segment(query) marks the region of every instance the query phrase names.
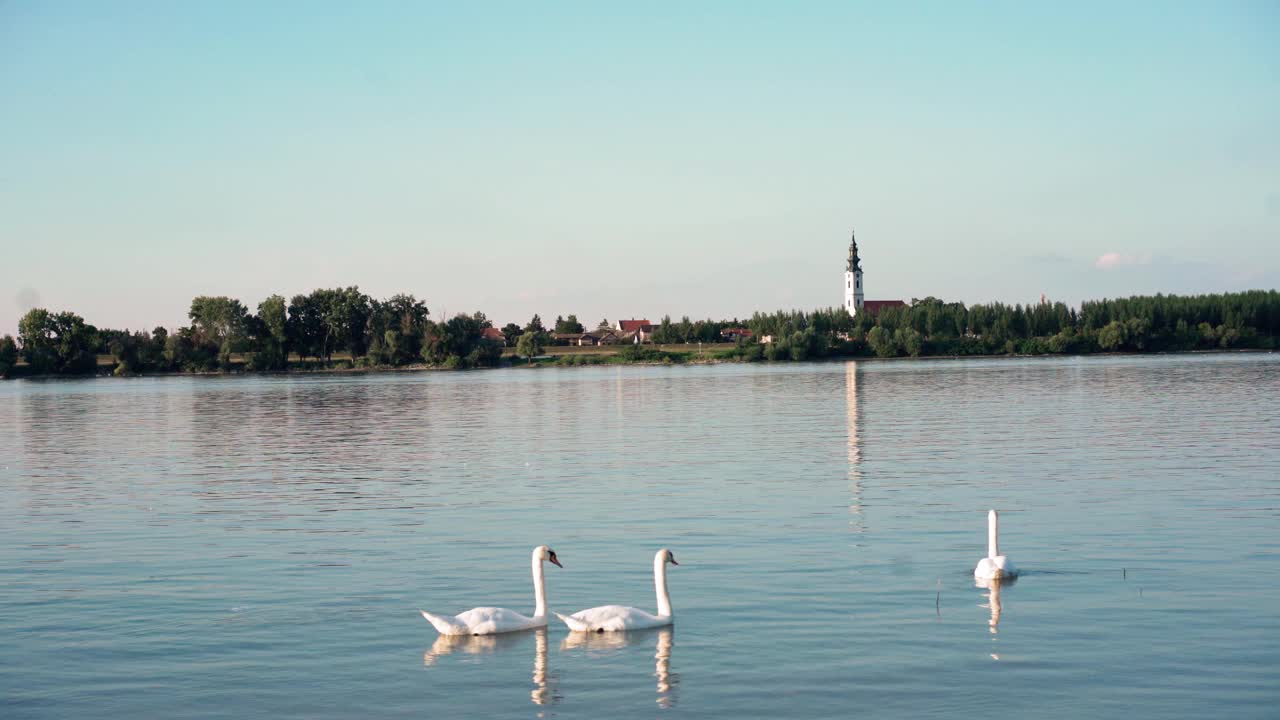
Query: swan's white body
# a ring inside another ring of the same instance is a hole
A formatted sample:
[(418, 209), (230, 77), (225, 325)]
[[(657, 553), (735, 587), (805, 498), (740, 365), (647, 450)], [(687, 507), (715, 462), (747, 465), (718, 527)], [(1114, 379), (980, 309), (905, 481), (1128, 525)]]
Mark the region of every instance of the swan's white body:
[(519, 631), (544, 627), (548, 624), (543, 562), (548, 560), (560, 566), (554, 552), (546, 546), (539, 546), (532, 551), (532, 571), (535, 595), (535, 609), (532, 618), (509, 609), (494, 607), (477, 607), (452, 617), (433, 614), (423, 610), (419, 612), (443, 635), (485, 635)]
[(633, 607), (609, 605), (582, 610), (569, 616), (555, 613), (573, 632), (611, 632), (661, 627), (673, 624), (674, 618), (666, 582), (666, 562), (678, 565), (670, 551), (663, 548), (655, 554), (654, 563), (655, 588), (658, 606), (656, 615)]
[(975, 569), (974, 574), (975, 578), (981, 580), (1002, 579), (1016, 576), (1018, 571), (1011, 561), (1005, 556), (999, 554), (998, 543), (998, 518), (997, 513), (993, 508), (989, 513), (989, 521), (988, 556), (980, 560)]

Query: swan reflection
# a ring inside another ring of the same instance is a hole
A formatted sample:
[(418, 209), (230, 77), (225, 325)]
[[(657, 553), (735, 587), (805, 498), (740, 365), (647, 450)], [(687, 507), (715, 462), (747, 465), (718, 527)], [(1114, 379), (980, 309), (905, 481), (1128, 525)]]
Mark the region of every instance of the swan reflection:
[(548, 685), (548, 650), (547, 629), (537, 630), (535, 638), (536, 648), (534, 666), (532, 677), (534, 687), (531, 691), (531, 699), (534, 704), (541, 705), (553, 704), (561, 697)]
[(445, 656), (456, 653), (468, 655), (487, 655), (501, 650), (512, 649), (527, 642), (529, 635), (533, 635), (535, 652), (533, 661), (531, 700), (534, 704), (541, 705), (555, 704), (561, 699), (555, 674), (549, 671), (548, 656), (548, 632), (546, 628), (540, 628), (530, 633), (508, 633), (493, 635), (462, 635), (456, 636), (440, 635), (423, 656), (423, 665), (429, 667)]
[(655, 641), (655, 672), (657, 697), (656, 702), (663, 709), (674, 707), (676, 703), (676, 689), (679, 683), (679, 674), (672, 672), (670, 667), (672, 650), (674, 643), (674, 627), (667, 626), (661, 628), (623, 632), (572, 632), (564, 638), (560, 646), (561, 651), (576, 650), (584, 650), (589, 654), (613, 652), (646, 641), (653, 637)]
[(655, 673), (657, 680), (657, 703), (660, 708), (667, 709), (673, 707), (676, 701), (674, 689), (679, 679), (678, 675), (672, 674), (670, 670), (670, 662), (673, 643), (673, 631), (670, 627), (659, 629), (656, 647), (655, 658), (656, 662)]
[(442, 657), (456, 653), (471, 655), (480, 655), (491, 654), (501, 649), (513, 647), (525, 639), (523, 633), (506, 633), (491, 635), (439, 635), (431, 647), (423, 655), (423, 666), (432, 666)]
[[(975, 579), (975, 587), (982, 588), (988, 590), (987, 598), (988, 602), (980, 607), (990, 608), (990, 618), (988, 622), (989, 632), (993, 635), (997, 634), (1002, 611), (1001, 591), (1003, 587), (1012, 587), (1017, 581), (1017, 575), (1005, 578)], [(991, 657), (995, 660), (1000, 660), (998, 653), (992, 653)]]

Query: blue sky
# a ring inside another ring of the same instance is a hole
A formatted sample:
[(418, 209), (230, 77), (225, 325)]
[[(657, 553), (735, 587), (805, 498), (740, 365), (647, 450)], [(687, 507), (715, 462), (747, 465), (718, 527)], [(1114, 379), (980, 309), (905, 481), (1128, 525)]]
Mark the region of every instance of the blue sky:
[(482, 310), (498, 323), (574, 313), (591, 324), (603, 317), (744, 316), (755, 310), (839, 305), (849, 229), (859, 233), (869, 299), (937, 296), (969, 302), (1084, 299), (1137, 293), (1226, 291), (1280, 284), (1280, 3), (651, 3), (309, 3), (7, 2), (0, 6), (0, 332), (12, 332), (26, 306), (75, 310), (100, 327), (178, 326), (194, 294), (228, 294), (254, 306), (265, 296), (354, 283), (376, 297), (405, 291), (425, 299), (434, 314)]

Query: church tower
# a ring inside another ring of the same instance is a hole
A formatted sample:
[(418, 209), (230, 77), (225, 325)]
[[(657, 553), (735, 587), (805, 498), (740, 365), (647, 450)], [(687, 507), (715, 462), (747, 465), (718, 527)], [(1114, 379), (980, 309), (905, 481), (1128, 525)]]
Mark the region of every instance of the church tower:
[(855, 316), (862, 311), (864, 302), (863, 297), (863, 273), (860, 263), (856, 241), (856, 237), (851, 232), (851, 242), (846, 266), (845, 279), (846, 284), (845, 293), (845, 309), (851, 316)]

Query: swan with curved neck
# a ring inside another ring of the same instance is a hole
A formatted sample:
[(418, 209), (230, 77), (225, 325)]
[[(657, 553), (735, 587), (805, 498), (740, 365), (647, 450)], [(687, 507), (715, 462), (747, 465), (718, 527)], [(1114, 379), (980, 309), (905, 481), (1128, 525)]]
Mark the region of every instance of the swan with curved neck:
[(654, 615), (633, 607), (607, 605), (580, 611), (569, 616), (555, 613), (573, 632), (609, 632), (661, 627), (673, 624), (674, 616), (667, 587), (666, 564), (679, 565), (672, 552), (664, 548), (655, 553), (653, 564), (658, 613)]
[(1018, 572), (1012, 562), (1005, 556), (999, 554), (998, 541), (998, 516), (996, 510), (992, 509), (989, 513), (988, 520), (988, 555), (979, 561), (974, 572), (975, 578), (983, 580), (1006, 578), (1016, 576)]
[(452, 617), (437, 615), (423, 611), (419, 612), (443, 635), (485, 635), (525, 630), (547, 626), (547, 604), (543, 568), (543, 562), (550, 562), (562, 568), (555, 552), (545, 545), (534, 548), (532, 555), (532, 572), (535, 596), (535, 609), (532, 617), (528, 617), (509, 609), (492, 607), (477, 607)]

